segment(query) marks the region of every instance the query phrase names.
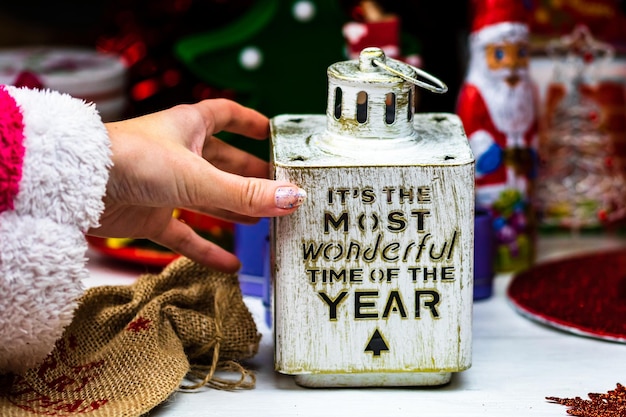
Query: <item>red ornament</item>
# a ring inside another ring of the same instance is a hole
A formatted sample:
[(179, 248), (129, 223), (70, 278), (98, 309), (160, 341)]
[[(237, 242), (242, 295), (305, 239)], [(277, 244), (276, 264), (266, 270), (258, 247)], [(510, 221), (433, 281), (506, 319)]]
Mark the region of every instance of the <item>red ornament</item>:
[(13, 84), (14, 86), (19, 87), (24, 87), (38, 89), (42, 89), (45, 87), (43, 83), (40, 79), (34, 72), (28, 71), (23, 71), (18, 74), (16, 79)]

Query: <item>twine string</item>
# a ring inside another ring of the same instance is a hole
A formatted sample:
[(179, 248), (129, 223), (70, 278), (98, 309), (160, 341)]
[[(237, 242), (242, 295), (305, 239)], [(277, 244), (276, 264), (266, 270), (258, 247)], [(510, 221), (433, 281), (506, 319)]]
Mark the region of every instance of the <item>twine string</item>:
[[(222, 310), (218, 301), (222, 299), (222, 290), (220, 289), (215, 295), (215, 303), (214, 307), (215, 315), (215, 336), (206, 344), (202, 346), (192, 354), (189, 354), (190, 366), (187, 377), (189, 379), (198, 379), (198, 382), (190, 385), (181, 385), (180, 388), (184, 390), (194, 390), (207, 386), (220, 390), (253, 389), (256, 383), (256, 378), (254, 374), (246, 369), (240, 364), (233, 360), (219, 361), (220, 349), (223, 338), (222, 326), (223, 320)], [(191, 363), (192, 360), (204, 356), (212, 351), (210, 365), (197, 364)], [(215, 374), (219, 371), (239, 374), (239, 380), (219, 377)]]

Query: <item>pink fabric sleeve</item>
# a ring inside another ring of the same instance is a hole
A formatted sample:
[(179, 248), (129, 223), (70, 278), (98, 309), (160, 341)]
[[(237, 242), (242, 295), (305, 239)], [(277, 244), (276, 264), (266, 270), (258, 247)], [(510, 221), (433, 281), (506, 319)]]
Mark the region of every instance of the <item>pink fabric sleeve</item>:
[(24, 153), (23, 119), (16, 102), (6, 90), (4, 86), (0, 86), (0, 212), (13, 209), (13, 201), (18, 191), (22, 173), (22, 164)]
[(0, 374), (8, 372), (18, 373), (43, 361), (71, 320), (79, 298), (83, 292), (82, 282), (88, 275), (85, 256), (87, 245), (84, 234), (89, 228), (97, 226), (104, 207), (103, 201), (110, 165), (110, 144), (106, 129), (94, 105), (54, 91), (0, 86), (0, 232)]

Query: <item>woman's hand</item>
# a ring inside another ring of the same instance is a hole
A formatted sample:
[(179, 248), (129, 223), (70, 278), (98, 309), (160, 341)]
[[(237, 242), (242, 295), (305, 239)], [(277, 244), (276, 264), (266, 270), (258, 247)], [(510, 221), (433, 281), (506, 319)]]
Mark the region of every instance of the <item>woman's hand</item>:
[(292, 213), (304, 200), (306, 193), (295, 185), (267, 179), (269, 167), (267, 162), (221, 141), (212, 135), (220, 131), (227, 131), (257, 139), (266, 139), (269, 131), (269, 120), (259, 113), (227, 99), (213, 99), (189, 105), (181, 105), (156, 113), (106, 125), (112, 143), (113, 163), (104, 200), (105, 210), (100, 219), (101, 226), (88, 232), (94, 235), (108, 237), (146, 238), (203, 264), (225, 272), (236, 272), (240, 266), (238, 259), (231, 253), (199, 236), (187, 225), (172, 217), (174, 208), (185, 208), (228, 220), (243, 223), (253, 223), (261, 217), (283, 216)]

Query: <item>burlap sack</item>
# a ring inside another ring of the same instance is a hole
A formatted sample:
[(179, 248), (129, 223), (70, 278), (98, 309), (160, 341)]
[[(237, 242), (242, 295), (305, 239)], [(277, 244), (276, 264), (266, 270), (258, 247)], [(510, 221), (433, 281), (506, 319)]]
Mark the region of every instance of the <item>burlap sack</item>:
[[(143, 274), (133, 286), (108, 286), (89, 289), (82, 298), (74, 319), (57, 344), (54, 351), (41, 366), (20, 376), (1, 377), (0, 417), (41, 415), (52, 416), (140, 416), (164, 401), (171, 393), (181, 388), (195, 388), (205, 384), (224, 389), (254, 386), (254, 376), (243, 368), (237, 361), (256, 355), (260, 337), (252, 317), (243, 300), (236, 276), (212, 271), (196, 264), (185, 258), (179, 258), (157, 275)], [(219, 379), (215, 373), (220, 370), (237, 371), (237, 378)]]

